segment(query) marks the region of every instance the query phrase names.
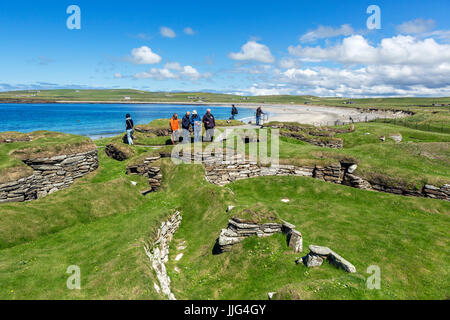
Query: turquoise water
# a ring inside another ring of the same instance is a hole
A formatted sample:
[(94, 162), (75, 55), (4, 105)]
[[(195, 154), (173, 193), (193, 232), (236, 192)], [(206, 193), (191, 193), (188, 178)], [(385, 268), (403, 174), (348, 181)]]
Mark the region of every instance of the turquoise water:
[[(217, 119), (228, 119), (231, 114), (231, 107), (175, 105), (157, 104), (0, 104), (0, 131), (17, 131), (26, 133), (38, 130), (47, 130), (87, 136), (95, 139), (119, 134), (125, 131), (125, 115), (130, 112), (135, 124), (146, 124), (155, 119), (170, 118), (174, 112), (181, 117), (188, 111), (197, 110), (201, 118), (209, 107)], [(247, 122), (254, 119), (255, 110), (239, 108), (239, 113), (235, 118)]]

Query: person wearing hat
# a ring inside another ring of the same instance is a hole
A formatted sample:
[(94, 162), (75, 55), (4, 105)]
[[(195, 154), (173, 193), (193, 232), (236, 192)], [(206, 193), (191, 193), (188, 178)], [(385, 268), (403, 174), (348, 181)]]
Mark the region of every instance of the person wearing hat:
[(194, 142), (200, 142), (201, 140), (202, 121), (196, 110), (193, 110), (192, 115), (190, 119), (190, 121), (194, 131)]

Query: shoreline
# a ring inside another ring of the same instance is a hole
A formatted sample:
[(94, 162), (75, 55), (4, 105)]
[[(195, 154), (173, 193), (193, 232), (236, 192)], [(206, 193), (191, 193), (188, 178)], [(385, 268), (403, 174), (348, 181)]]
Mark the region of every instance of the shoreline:
[[(405, 118), (409, 113), (400, 110), (370, 109), (363, 109), (355, 107), (333, 106), (295, 104), (284, 104), (242, 103), (227, 103), (219, 102), (215, 103), (197, 102), (148, 102), (126, 101), (115, 102), (113, 101), (70, 101), (60, 100), (50, 103), (28, 103), (31, 104), (63, 104), (70, 105), (79, 104), (106, 105), (110, 104), (131, 105), (168, 105), (192, 107), (193, 106), (207, 106), (219, 108), (231, 108), (233, 104), (238, 108), (256, 110), (260, 105), (269, 118), (262, 123), (273, 122), (294, 122), (311, 125), (320, 126), (327, 126), (342, 125), (357, 122), (366, 122), (381, 118)], [(253, 112), (250, 116), (236, 117), (237, 120), (241, 120), (245, 125), (250, 122), (255, 123), (255, 116)], [(95, 140), (110, 136), (114, 136), (114, 134), (107, 134), (103, 135), (94, 133), (86, 135)], [(13, 103), (17, 105), (22, 103)]]

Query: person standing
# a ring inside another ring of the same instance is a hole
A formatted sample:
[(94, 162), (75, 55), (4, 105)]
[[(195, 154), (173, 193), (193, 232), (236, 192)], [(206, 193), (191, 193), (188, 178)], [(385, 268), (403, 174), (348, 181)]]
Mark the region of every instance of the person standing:
[(230, 120), (235, 120), (235, 117), (238, 113), (238, 109), (234, 106), (236, 105), (232, 105), (231, 117)]
[(200, 142), (201, 140), (200, 136), (201, 134), (202, 125), (202, 121), (196, 110), (193, 110), (191, 119), (190, 120), (191, 126), (193, 127), (194, 133), (194, 142)]
[(190, 120), (190, 113), (188, 110), (182, 120), (183, 141), (183, 143), (190, 143), (190, 131), (189, 131), (191, 123)]
[(129, 145), (133, 145), (133, 141), (132, 137), (134, 125), (133, 121), (130, 115), (131, 114), (126, 114), (126, 128), (127, 140)]
[(179, 124), (178, 115), (176, 112), (172, 117), (170, 121), (170, 128), (172, 132), (171, 136), (172, 144), (175, 144), (175, 140), (177, 143), (179, 140)]
[(262, 114), (266, 114), (262, 111), (262, 108), (260, 107), (258, 107), (256, 111), (256, 123), (257, 125), (261, 125), (261, 118)]
[(206, 133), (206, 141), (208, 141), (212, 142), (214, 137), (215, 119), (210, 109), (207, 109), (207, 111), (202, 120), (205, 127)]

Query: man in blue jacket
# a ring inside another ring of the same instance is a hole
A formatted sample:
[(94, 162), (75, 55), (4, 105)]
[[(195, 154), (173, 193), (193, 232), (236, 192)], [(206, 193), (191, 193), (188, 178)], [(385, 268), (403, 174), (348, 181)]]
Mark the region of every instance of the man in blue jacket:
[(190, 113), (188, 110), (182, 120), (182, 125), (183, 139), (183, 143), (190, 143), (190, 133), (189, 131), (191, 123), (190, 118)]

